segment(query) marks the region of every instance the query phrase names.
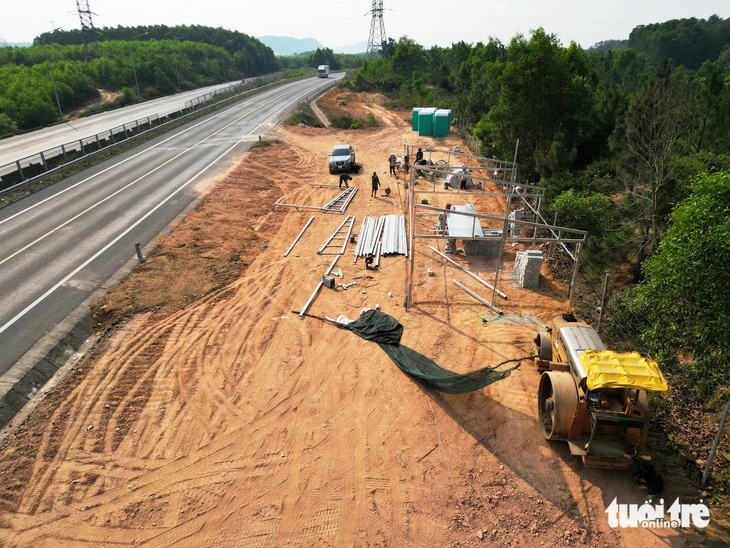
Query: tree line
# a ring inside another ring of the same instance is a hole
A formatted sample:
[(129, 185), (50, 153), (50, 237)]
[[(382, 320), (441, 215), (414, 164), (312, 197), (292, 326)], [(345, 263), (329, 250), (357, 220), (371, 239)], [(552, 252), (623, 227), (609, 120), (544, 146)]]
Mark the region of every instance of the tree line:
[(240, 32), (195, 25), (169, 26), (157, 25), (99, 29), (94, 41), (88, 43), (80, 30), (46, 32), (35, 38), (32, 47), (0, 47), (0, 137), (58, 122), (66, 111), (76, 109), (99, 99), (99, 89), (123, 92), (118, 106), (200, 87), (281, 71), (293, 76), (311, 71), (321, 64), (329, 64), (333, 70), (345, 70), (361, 66), (363, 55), (334, 54), (328, 47), (296, 56), (276, 57), (271, 49), (258, 40)]
[(697, 388), (707, 395), (730, 382), (730, 338), (720, 334), (730, 332), (730, 270), (720, 265), (730, 262), (730, 21), (714, 16), (707, 20), (692, 19), (638, 27), (614, 51), (604, 43), (587, 51), (572, 43), (565, 46), (542, 28), (504, 44), (493, 38), (482, 44), (455, 43), (449, 48), (424, 48), (407, 37), (385, 43), (381, 57), (364, 63), (348, 83), (353, 89), (386, 92), (399, 107), (430, 106), (452, 109), (462, 129), (477, 138), (481, 155), (512, 160), (519, 140), (517, 159), (521, 183), (545, 186), (549, 211), (561, 225), (589, 231), (585, 267), (608, 272), (624, 282), (613, 303), (614, 312), (636, 312), (641, 320), (634, 326), (636, 338), (669, 369), (681, 362)]
[(95, 43), (86, 44), (80, 30), (67, 31), (57, 30), (39, 35), (30, 47), (0, 47), (0, 137), (57, 122), (64, 111), (78, 108), (98, 98), (98, 88), (123, 92), (122, 104), (153, 98), (195, 88), (275, 72), (281, 67), (273, 52), (261, 42), (242, 33), (199, 26), (160, 26), (102, 28)]

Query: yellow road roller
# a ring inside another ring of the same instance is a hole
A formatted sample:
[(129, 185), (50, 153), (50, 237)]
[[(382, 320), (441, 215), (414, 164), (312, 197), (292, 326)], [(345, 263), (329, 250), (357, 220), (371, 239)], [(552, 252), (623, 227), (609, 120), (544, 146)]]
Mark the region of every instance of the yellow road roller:
[(580, 456), (586, 466), (616, 469), (628, 469), (638, 460), (648, 460), (648, 455), (643, 451), (650, 425), (647, 391), (669, 393), (669, 387), (656, 362), (635, 352), (615, 352), (607, 349), (597, 333), (589, 324), (579, 321), (571, 314), (562, 314), (552, 319), (546, 330), (541, 330), (535, 338), (537, 351), (536, 366), (542, 372), (538, 392), (538, 415), (545, 439), (566, 441), (572, 454)]

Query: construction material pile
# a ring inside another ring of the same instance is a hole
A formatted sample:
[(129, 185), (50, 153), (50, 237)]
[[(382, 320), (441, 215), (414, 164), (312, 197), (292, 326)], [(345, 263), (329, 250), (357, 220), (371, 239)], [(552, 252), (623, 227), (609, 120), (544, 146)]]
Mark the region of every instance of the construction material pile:
[(392, 254), (407, 255), (407, 247), (405, 217), (401, 215), (386, 215), (382, 216), (368, 216), (364, 217), (356, 247), (354, 253), (355, 257), (365, 257), (369, 255), (376, 256)]
[(543, 261), (542, 251), (535, 250), (517, 252), (514, 268), (514, 272), (516, 276), (517, 283), (522, 287), (529, 288), (538, 288), (541, 268)]

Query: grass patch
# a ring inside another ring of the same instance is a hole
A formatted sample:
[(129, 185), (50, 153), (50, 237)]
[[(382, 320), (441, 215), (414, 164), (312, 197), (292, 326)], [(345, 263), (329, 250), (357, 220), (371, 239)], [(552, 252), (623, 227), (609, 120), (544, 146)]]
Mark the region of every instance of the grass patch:
[(273, 141), (265, 139), (259, 139), (259, 140), (255, 142), (250, 146), (250, 150), (254, 150), (260, 148), (268, 147), (269, 146), (275, 142), (279, 142), (277, 141)]
[(286, 121), (286, 124), (291, 126), (296, 125), (303, 125), (309, 127), (315, 127), (320, 128), (324, 127), (323, 125), (314, 113), (309, 105), (305, 105), (296, 109)]

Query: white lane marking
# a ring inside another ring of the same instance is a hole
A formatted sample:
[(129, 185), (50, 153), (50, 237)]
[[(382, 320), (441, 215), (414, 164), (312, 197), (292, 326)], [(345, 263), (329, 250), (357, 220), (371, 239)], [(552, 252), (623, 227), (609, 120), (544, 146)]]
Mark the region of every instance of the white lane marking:
[[(116, 168), (140, 156), (160, 147), (171, 140), (176, 138), (208, 122), (213, 119), (220, 117), (242, 106), (239, 104), (216, 114), (165, 139), (159, 143), (133, 155), (79, 182), (44, 199), (39, 202), (0, 221), (1, 225), (51, 200), (60, 196), (65, 193), (102, 175), (107, 172)], [(207, 136), (190, 148), (192, 148), (204, 140), (244, 118), (262, 107), (259, 106), (237, 118), (231, 123), (212, 134)], [(262, 106), (269, 104), (280, 98), (280, 95), (266, 102)], [(278, 88), (277, 92), (282, 91)]]
[(111, 247), (129, 233), (177, 194), (187, 187), (201, 175), (237, 146), (239, 145), (257, 130), (276, 117), (283, 110), (287, 108), (301, 97), (307, 94), (303, 94), (291, 100), (258, 125), (251, 131), (232, 145), (187, 181), (181, 185), (148, 212), (75, 269), (2, 326), (0, 329), (0, 335), (34, 308), (79, 272)]

